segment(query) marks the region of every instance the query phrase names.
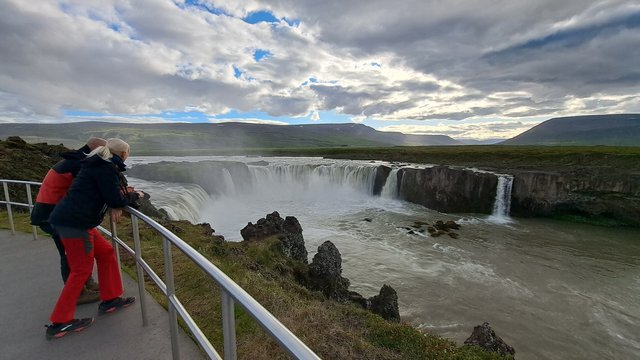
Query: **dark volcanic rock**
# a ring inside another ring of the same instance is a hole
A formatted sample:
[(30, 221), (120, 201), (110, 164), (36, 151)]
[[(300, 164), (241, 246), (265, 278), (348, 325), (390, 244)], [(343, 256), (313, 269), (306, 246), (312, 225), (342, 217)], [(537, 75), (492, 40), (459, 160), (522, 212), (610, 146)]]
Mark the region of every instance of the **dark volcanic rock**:
[(273, 213), (269, 214), (264, 218), (259, 219), (255, 225), (249, 222), (247, 226), (241, 230), (241, 235), (245, 241), (259, 240), (269, 236), (280, 234), (283, 232), (283, 228), (284, 220), (280, 216), (278, 212), (274, 211)]
[(169, 218), (167, 214), (164, 210), (156, 208), (150, 201), (150, 195), (147, 193), (145, 193), (145, 196), (139, 199), (138, 202), (139, 205), (138, 210), (148, 216), (158, 219), (165, 220)]
[(349, 300), (359, 305), (363, 308), (366, 309), (370, 309), (370, 305), (369, 300), (365, 298), (360, 294), (357, 292), (353, 291), (349, 291)]
[(381, 316), (385, 319), (391, 321), (396, 322), (400, 321), (397, 292), (392, 287), (385, 284), (382, 287), (379, 294), (369, 299), (371, 311)]
[(349, 285), (349, 280), (341, 276), (342, 271), (341, 264), (341, 254), (332, 242), (327, 241), (318, 247), (318, 251), (309, 267), (309, 272), (308, 287), (314, 290), (320, 291), (327, 297), (335, 300), (339, 302), (345, 302), (349, 300), (350, 296), (348, 289)]
[(285, 255), (296, 260), (302, 261), (306, 264), (308, 255), (302, 233), (302, 228), (297, 219), (292, 216), (287, 216), (284, 221), (282, 227), (284, 233), (280, 238), (282, 244), (282, 248)]
[(498, 178), (495, 174), (475, 172), (470, 170), (454, 169), (444, 166), (437, 166), (424, 169), (404, 168), (398, 171), (399, 196), (403, 199), (415, 203), (420, 204), (432, 209), (443, 212), (464, 212), (491, 213), (495, 199)]
[(470, 337), (464, 341), (464, 344), (471, 345), (477, 345), (490, 351), (497, 352), (503, 355), (509, 355), (513, 356), (515, 354), (515, 350), (504, 342), (490, 327), (488, 322), (484, 322), (483, 324), (475, 327)]
[(381, 165), (376, 168), (375, 173), (373, 191), (373, 195), (380, 195), (383, 188), (391, 171), (391, 168), (387, 166)]
[(582, 169), (574, 169), (563, 173), (534, 171), (513, 171), (514, 177), (512, 193), (511, 213), (516, 216), (551, 216), (574, 215), (583, 216), (587, 218), (598, 217), (616, 219), (633, 226), (640, 226), (640, 174), (636, 173), (626, 174), (618, 174), (602, 171)]
[(284, 221), (276, 210), (264, 218), (259, 219), (255, 225), (249, 222), (247, 226), (241, 230), (241, 235), (245, 241), (257, 241), (272, 236), (278, 235), (282, 245), (282, 250), (285, 255), (291, 258), (307, 263), (307, 253), (302, 232), (302, 228), (297, 219), (292, 216), (288, 216)]

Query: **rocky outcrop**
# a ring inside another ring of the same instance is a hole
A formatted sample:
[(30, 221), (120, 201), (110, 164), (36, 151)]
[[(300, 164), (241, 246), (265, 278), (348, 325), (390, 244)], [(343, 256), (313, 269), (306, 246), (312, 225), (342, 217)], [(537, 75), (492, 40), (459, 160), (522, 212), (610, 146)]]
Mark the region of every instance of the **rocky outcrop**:
[(400, 169), (398, 173), (399, 179), (399, 196), (404, 200), (422, 205), (435, 210), (445, 212), (460, 212), (491, 213), (495, 200), (498, 177), (494, 174), (461, 169), (455, 169), (444, 166), (437, 166), (430, 168), (422, 169), (406, 168)]
[(145, 196), (137, 200), (138, 205), (137, 210), (138, 210), (148, 216), (158, 219), (165, 220), (169, 218), (167, 213), (164, 210), (156, 208), (150, 201), (151, 196), (147, 193), (145, 193)]
[(302, 262), (306, 264), (308, 254), (305, 245), (301, 226), (296, 218), (292, 216), (288, 216), (283, 220), (276, 210), (272, 214), (267, 214), (265, 218), (259, 219), (255, 225), (250, 222), (241, 231), (241, 235), (245, 241), (257, 241), (272, 236), (277, 235), (282, 245), (281, 249), (286, 256)]
[(464, 341), (464, 344), (479, 346), (487, 350), (499, 353), (504, 356), (512, 356), (515, 354), (515, 350), (504, 342), (500, 337), (495, 334), (494, 330), (490, 327), (488, 322), (484, 322), (483, 324), (475, 327), (470, 337)]
[(282, 224), (283, 234), (279, 237), (282, 244), (282, 249), (284, 254), (289, 257), (302, 262), (306, 264), (308, 255), (302, 233), (302, 228), (296, 217), (291, 216), (287, 216)]
[(543, 216), (581, 215), (579, 216), (610, 218), (631, 225), (640, 226), (640, 175), (635, 174), (615, 175), (583, 170), (575, 170), (567, 173), (551, 172), (513, 171), (514, 179), (512, 192), (511, 215), (526, 217)]
[(241, 229), (241, 235), (245, 241), (259, 240), (270, 236), (282, 234), (284, 220), (280, 216), (278, 212), (274, 211), (273, 213), (265, 215), (267, 216), (258, 220), (255, 225), (253, 223), (249, 222), (245, 228)]
[(387, 320), (395, 322), (399, 322), (400, 320), (397, 292), (392, 287), (385, 284), (381, 289), (379, 294), (369, 299), (370, 310)]
[(344, 303), (350, 299), (350, 293), (348, 290), (350, 283), (347, 278), (342, 277), (341, 257), (340, 253), (333, 243), (326, 241), (320, 246), (309, 267), (308, 281), (307, 285), (310, 289), (320, 291), (328, 298)]
[(373, 195), (380, 195), (390, 173), (392, 169), (387, 166), (381, 165), (376, 168), (375, 172), (373, 190)]
[(399, 322), (400, 318), (397, 293), (391, 286), (383, 285), (379, 294), (367, 299), (360, 294), (356, 292), (348, 290), (350, 282), (347, 278), (342, 277), (341, 257), (340, 253), (333, 243), (326, 241), (318, 248), (318, 252), (314, 257), (309, 269), (307, 283), (307, 287), (313, 290), (321, 291), (326, 297), (343, 303), (349, 301), (353, 302), (367, 309), (389, 321)]

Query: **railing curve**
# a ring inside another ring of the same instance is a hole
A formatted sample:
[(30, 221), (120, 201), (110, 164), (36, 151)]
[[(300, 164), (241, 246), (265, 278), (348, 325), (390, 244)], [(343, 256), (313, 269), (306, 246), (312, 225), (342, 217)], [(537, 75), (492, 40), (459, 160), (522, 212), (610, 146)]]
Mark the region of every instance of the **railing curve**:
[[(117, 227), (112, 221), (110, 231), (99, 225), (98, 229), (111, 237), (120, 265), (119, 247), (135, 258), (143, 326), (148, 324), (146, 308), (144, 274), (149, 277), (167, 297), (171, 341), (173, 358), (180, 359), (178, 341), (178, 331), (177, 316), (179, 315), (193, 334), (198, 344), (210, 359), (218, 359), (233, 360), (237, 359), (236, 346), (234, 304), (238, 304), (290, 355), (295, 359), (321, 359), (258, 302), (223, 272), (183, 240), (161, 225), (141, 212), (130, 207), (125, 207), (131, 216), (134, 245), (133, 249), (117, 236)], [(222, 316), (224, 343), (224, 358), (219, 354), (192, 318), (175, 294), (172, 263), (172, 245), (180, 250), (198, 266), (210, 278), (221, 287)], [(163, 243), (165, 270), (165, 283), (153, 270), (142, 257), (139, 232), (139, 220), (144, 222), (163, 237)], [(6, 200), (0, 202), (6, 205), (11, 231), (15, 235), (15, 229), (11, 206), (28, 207), (30, 212), (33, 208), (31, 186), (41, 186), (40, 182), (1, 179)], [(11, 202), (8, 189), (8, 184), (24, 184), (26, 187), (28, 203)], [(33, 237), (37, 239), (37, 228), (33, 225)]]

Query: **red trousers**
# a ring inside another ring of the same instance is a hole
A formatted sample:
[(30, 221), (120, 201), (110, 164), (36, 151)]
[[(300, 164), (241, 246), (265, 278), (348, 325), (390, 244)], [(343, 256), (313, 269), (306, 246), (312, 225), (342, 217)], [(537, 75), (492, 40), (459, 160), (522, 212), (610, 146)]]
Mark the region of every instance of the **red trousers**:
[(97, 263), (100, 299), (104, 301), (116, 298), (123, 294), (122, 282), (114, 248), (95, 228), (87, 231), (89, 240), (92, 244), (92, 248), (87, 253), (84, 238), (61, 238), (66, 254), (70, 270), (70, 273), (53, 311), (49, 319), (54, 323), (64, 323), (70, 321), (74, 318), (76, 304), (87, 279), (91, 274), (93, 270), (94, 258)]

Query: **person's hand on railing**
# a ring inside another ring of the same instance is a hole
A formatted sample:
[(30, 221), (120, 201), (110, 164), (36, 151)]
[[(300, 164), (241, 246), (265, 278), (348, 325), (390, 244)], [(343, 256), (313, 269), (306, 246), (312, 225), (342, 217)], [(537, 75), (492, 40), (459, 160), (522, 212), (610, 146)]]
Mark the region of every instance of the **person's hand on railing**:
[(111, 209), (110, 213), (110, 217), (112, 222), (119, 222), (122, 215), (122, 208), (114, 208), (116, 209)]

